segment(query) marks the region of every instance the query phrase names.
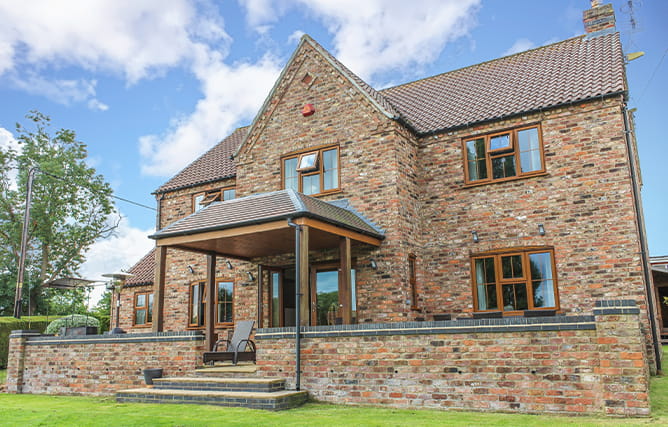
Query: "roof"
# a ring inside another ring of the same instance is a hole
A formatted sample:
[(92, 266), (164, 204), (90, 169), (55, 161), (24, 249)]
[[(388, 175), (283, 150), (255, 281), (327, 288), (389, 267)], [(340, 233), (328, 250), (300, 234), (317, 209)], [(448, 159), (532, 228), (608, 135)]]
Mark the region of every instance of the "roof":
[(187, 166), (155, 191), (154, 193), (158, 194), (179, 189), (191, 187), (221, 180), (227, 178), (235, 177), (236, 171), (236, 167), (232, 155), (237, 148), (241, 143), (247, 134), (249, 126), (238, 128), (231, 134)]
[[(339, 71), (387, 117), (399, 120), (418, 134), (426, 134), (595, 98), (625, 92), (625, 79), (622, 46), (617, 33), (607, 33), (596, 37), (582, 36), (442, 74), (378, 91), (367, 84), (310, 37), (305, 34), (300, 45), (308, 43)], [(257, 114), (252, 126), (239, 128), (209, 151), (200, 157), (155, 191), (159, 193), (195, 186), (235, 176), (235, 164), (231, 156), (237, 152), (261, 114)], [(277, 81), (260, 111), (266, 107), (286, 70), (295, 57), (298, 47)]]
[(594, 37), (581, 36), (546, 46), (409, 83), (380, 91), (400, 112), (405, 121), (418, 133), (429, 133), (556, 106), (625, 91), (624, 61), (621, 44), (617, 32)]
[(383, 232), (356, 212), (338, 203), (334, 204), (299, 193), (291, 189), (258, 194), (222, 202), (215, 202), (196, 212), (158, 231), (150, 237), (154, 239), (195, 234), (269, 222), (284, 219), (307, 217), (319, 220), (354, 231), (378, 238), (384, 238)]
[(127, 272), (133, 275), (133, 276), (126, 279), (124, 287), (131, 287), (153, 285), (154, 281), (155, 268), (155, 248), (154, 248), (148, 253)]

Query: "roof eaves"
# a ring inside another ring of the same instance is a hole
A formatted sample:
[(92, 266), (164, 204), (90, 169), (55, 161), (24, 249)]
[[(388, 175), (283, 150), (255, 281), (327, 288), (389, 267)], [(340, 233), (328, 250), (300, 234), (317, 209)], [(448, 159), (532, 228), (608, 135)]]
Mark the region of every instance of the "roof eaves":
[(158, 189), (150, 193), (153, 195), (158, 195), (166, 193), (195, 187), (208, 184), (219, 181), (236, 177), (236, 173), (235, 173), (204, 181), (192, 183), (190, 184), (172, 187), (167, 188), (162, 190)]
[(427, 131), (416, 131), (417, 135), (420, 137), (428, 136), (448, 131), (452, 131), (468, 127), (511, 118), (529, 114), (537, 113), (562, 107), (575, 105), (595, 100), (611, 98), (622, 95), (626, 99), (627, 95), (627, 91), (623, 90), (595, 96), (570, 101), (562, 103), (545, 106), (528, 110), (524, 110), (504, 115), (486, 118), (485, 119), (469, 122), (447, 127), (435, 129), (431, 129)]

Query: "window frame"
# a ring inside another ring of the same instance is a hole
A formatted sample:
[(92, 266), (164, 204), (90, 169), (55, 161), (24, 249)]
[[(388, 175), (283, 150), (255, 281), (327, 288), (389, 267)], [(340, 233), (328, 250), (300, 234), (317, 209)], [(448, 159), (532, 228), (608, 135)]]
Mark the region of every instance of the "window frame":
[[(462, 139), (462, 146), (464, 169), (465, 186), (472, 186), (484, 184), (509, 181), (542, 175), (546, 172), (544, 143), (542, 133), (542, 127), (541, 123), (533, 123), (480, 135), (476, 135), (468, 137)], [(518, 136), (520, 131), (537, 128), (539, 153), (541, 164), (541, 168), (537, 170), (523, 173), (521, 170), (521, 157), (520, 146)], [(485, 163), (487, 171), (487, 178), (471, 180), (469, 170), (469, 160), (467, 146), (467, 142), (484, 139), (485, 157)], [(499, 178), (493, 178), (492, 160), (508, 156), (512, 154), (515, 161), (516, 175)], [(491, 139), (504, 134), (510, 134), (510, 139), (509, 146), (491, 150)]]
[(417, 285), (417, 258), (415, 254), (408, 254), (408, 276), (411, 295), (411, 310), (419, 310), (417, 298), (418, 298)]
[[(310, 176), (319, 175), (319, 184), (320, 192), (311, 194), (309, 196), (317, 196), (339, 192), (341, 191), (341, 151), (339, 145), (326, 145), (307, 149), (294, 152), (281, 156), (280, 160), (281, 176), (281, 188), (286, 190), (286, 161), (297, 159), (296, 170), (295, 168), (297, 183), (297, 191), (303, 194), (303, 178)], [(331, 150), (336, 150), (336, 159), (337, 163), (336, 174), (336, 180), (337, 186), (331, 189), (323, 190), (325, 182), (324, 160), (323, 153)], [(317, 153), (316, 168), (299, 168), (302, 157), (306, 156), (313, 153)]]
[[(544, 310), (548, 311), (553, 310), (560, 311), (560, 305), (559, 290), (554, 247), (530, 247), (509, 248), (473, 254), (470, 258), (471, 278), (473, 305), (473, 312), (479, 313), (492, 312), (502, 312), (504, 316), (508, 315), (513, 316), (523, 314), (525, 310), (530, 310), (534, 311)], [(554, 297), (554, 306), (546, 307), (534, 307), (533, 283), (534, 281), (531, 275), (529, 256), (538, 253), (549, 253), (551, 267)], [(478, 289), (475, 261), (478, 259), (485, 259), (487, 258), (493, 258), (495, 278), (495, 291), (497, 302), (497, 307), (485, 310), (479, 310)], [(505, 310), (503, 306), (503, 285), (523, 283), (526, 288), (527, 308), (516, 310)], [(502, 263), (502, 257), (515, 255), (522, 255), (522, 277), (506, 278), (503, 277)]]
[[(152, 302), (153, 291), (143, 291), (139, 292), (135, 292), (133, 296), (133, 327), (152, 327), (152, 315), (149, 322), (149, 315), (152, 311)], [(141, 310), (146, 310), (145, 320), (146, 319), (145, 323), (137, 324), (137, 312)], [(137, 303), (138, 298), (141, 294), (145, 296), (145, 305), (138, 308)]]
[[(200, 210), (211, 203), (217, 201), (221, 201), (232, 200), (230, 199), (225, 199), (224, 196), (226, 191), (233, 190), (235, 191), (233, 198), (236, 198), (236, 186), (228, 186), (212, 190), (202, 191), (192, 194), (192, 213), (196, 212)], [(198, 205), (197, 198), (202, 195), (202, 201), (198, 204), (202, 206), (198, 210)]]
[[(214, 326), (229, 326), (234, 324), (235, 308), (235, 292), (236, 286), (234, 278), (215, 278), (215, 284), (214, 303), (215, 301), (214, 314), (215, 317), (214, 322)], [(205, 327), (206, 305), (206, 280), (198, 280), (189, 284), (188, 293), (188, 308), (187, 329), (201, 329)], [(219, 322), (218, 315), (218, 291), (220, 282), (228, 282), (232, 284), (232, 299), (231, 303), (232, 307), (232, 322)], [(201, 325), (192, 322), (193, 306), (192, 296), (193, 294), (193, 287), (197, 286), (201, 286), (201, 291), (200, 296), (201, 300), (199, 309), (201, 310)]]

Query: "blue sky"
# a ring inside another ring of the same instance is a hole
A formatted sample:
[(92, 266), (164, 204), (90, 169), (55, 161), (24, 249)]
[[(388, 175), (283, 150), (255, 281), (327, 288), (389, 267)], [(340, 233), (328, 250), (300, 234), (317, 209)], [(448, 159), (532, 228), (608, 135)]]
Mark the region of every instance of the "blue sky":
[[(589, 0), (532, 1), (528, 0), (353, 0), (143, 1), (0, 1), (0, 144), (11, 144), (15, 124), (34, 108), (52, 117), (54, 128), (75, 129), (80, 140), (88, 144), (90, 163), (107, 178), (119, 196), (151, 206), (156, 204), (151, 191), (238, 126), (250, 123), (303, 32), (310, 35), (376, 89), (437, 74), (583, 34), (582, 11), (589, 8)], [(668, 180), (662, 129), (668, 95), (668, 1), (640, 1), (614, 0), (614, 6), (625, 52), (645, 51), (645, 56), (628, 64), (631, 108), (637, 108), (637, 134), (644, 182), (643, 199), (651, 255), (668, 255), (668, 229), (664, 219), (668, 206), (663, 190)], [(118, 207), (124, 219), (116, 237), (93, 246), (81, 276), (96, 279), (103, 273), (129, 267), (153, 245), (146, 237), (154, 229), (155, 212), (119, 201)]]

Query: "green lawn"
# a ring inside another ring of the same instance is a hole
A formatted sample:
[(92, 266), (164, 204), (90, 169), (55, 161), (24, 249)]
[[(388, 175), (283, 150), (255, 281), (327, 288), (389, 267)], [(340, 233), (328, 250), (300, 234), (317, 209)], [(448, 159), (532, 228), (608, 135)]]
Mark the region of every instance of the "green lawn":
[(0, 384), (4, 384), (6, 380), (6, 369), (2, 369), (1, 371), (0, 369)]
[[(493, 414), (429, 410), (400, 410), (371, 407), (357, 407), (310, 403), (293, 410), (277, 412), (208, 406), (137, 404), (119, 404), (111, 397), (84, 397), (0, 394), (0, 423), (4, 426), (32, 426), (37, 425), (60, 426), (197, 426), (219, 425), (240, 426), (351, 426), (448, 426), (452, 425), (471, 426), (532, 426), (543, 427), (547, 425), (564, 426), (625, 426), (668, 425), (668, 376), (652, 377), (651, 387), (652, 417), (628, 419), (593, 417), (539, 416), (533, 415)], [(5, 381), (6, 371), (0, 369), (0, 383)]]

